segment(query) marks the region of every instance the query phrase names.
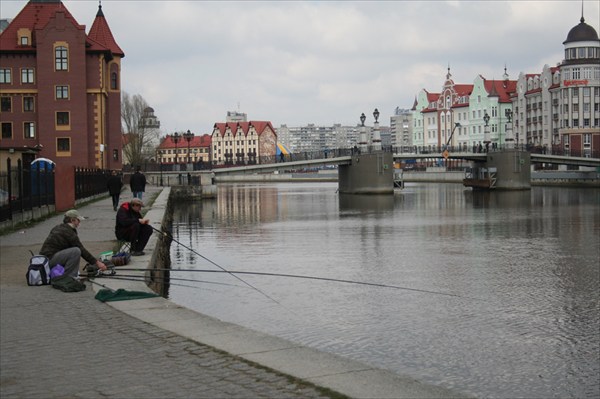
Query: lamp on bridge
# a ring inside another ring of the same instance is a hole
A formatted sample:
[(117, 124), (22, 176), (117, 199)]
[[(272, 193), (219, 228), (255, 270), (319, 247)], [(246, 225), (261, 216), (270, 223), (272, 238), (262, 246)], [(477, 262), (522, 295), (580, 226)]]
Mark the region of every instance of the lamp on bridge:
[(485, 112), (484, 110), (484, 115), (483, 119), (485, 124), (484, 127), (484, 140), (485, 150), (486, 154), (489, 151), (490, 137), (489, 125), (490, 117), (486, 110)]
[[(512, 122), (513, 112), (511, 108), (507, 108), (505, 111), (505, 115), (507, 119), (506, 134), (505, 142), (506, 142), (508, 148), (509, 141), (510, 142), (514, 142), (514, 139), (512, 133)], [(517, 146), (518, 144), (518, 138), (517, 140)]]
[(376, 108), (373, 113), (374, 119), (375, 117), (373, 136), (373, 147), (374, 151), (380, 151), (382, 147), (381, 146), (381, 139), (379, 129), (379, 124), (378, 119), (380, 115), (380, 113), (377, 108)]
[(360, 139), (359, 144), (358, 142), (361, 151), (366, 151), (367, 149), (367, 143), (366, 132), (364, 122), (365, 124), (366, 117), (364, 113), (362, 113), (360, 117), (361, 125)]
[(178, 162), (178, 142), (180, 141), (181, 137), (181, 136), (179, 133), (175, 132), (172, 136), (172, 140), (175, 144), (176, 149), (175, 150), (175, 163), (177, 166)]
[(187, 158), (188, 163), (191, 163), (190, 150), (190, 143), (193, 139), (194, 138), (194, 134), (189, 131), (191, 130), (187, 130), (187, 132), (182, 134), (184, 138), (187, 142), (187, 147), (188, 145), (187, 152)]

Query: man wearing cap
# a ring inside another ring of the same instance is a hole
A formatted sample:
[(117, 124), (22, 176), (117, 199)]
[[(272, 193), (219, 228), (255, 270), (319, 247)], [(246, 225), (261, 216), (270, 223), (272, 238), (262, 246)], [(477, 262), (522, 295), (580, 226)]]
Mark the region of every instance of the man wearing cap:
[(102, 262), (94, 257), (83, 245), (79, 239), (77, 232), (80, 222), (84, 219), (77, 210), (73, 209), (66, 212), (64, 216), (63, 223), (56, 226), (52, 229), (42, 246), (40, 253), (48, 258), (50, 267), (60, 264), (64, 267), (64, 274), (76, 278), (78, 277), (80, 258), (84, 258), (89, 264), (95, 265), (101, 270), (106, 270), (107, 266)]
[(136, 256), (145, 255), (143, 251), (152, 233), (152, 228), (149, 224), (149, 220), (142, 217), (141, 210), (143, 203), (139, 198), (134, 198), (130, 201), (122, 204), (117, 213), (116, 218), (115, 234), (117, 239), (131, 242), (131, 255)]

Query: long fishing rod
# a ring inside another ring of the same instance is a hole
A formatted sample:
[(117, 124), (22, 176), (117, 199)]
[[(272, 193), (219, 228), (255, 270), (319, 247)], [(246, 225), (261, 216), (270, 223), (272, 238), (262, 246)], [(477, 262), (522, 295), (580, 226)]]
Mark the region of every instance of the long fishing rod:
[(172, 235), (164, 231), (157, 229), (150, 225), (154, 231), (161, 234), (171, 240), (175, 242), (183, 247), (188, 250), (191, 251), (202, 258), (220, 269), (224, 272), (229, 274), (237, 279), (246, 285), (260, 293), (267, 298), (281, 306), (285, 308), (285, 306), (261, 290), (247, 282), (238, 276), (231, 273), (227, 270), (215, 262), (206, 257), (172, 237)]
[[(128, 279), (132, 281), (168, 283), (172, 280), (177, 281), (184, 281), (189, 282), (210, 284), (228, 286), (232, 287), (245, 288), (245, 287), (239, 285), (226, 283), (201, 280), (172, 277), (165, 278), (159, 276), (155, 276), (151, 278), (147, 278), (144, 276), (129, 274), (120, 274), (116, 275), (109, 275), (103, 276), (103, 278), (114, 279), (118, 279), (123, 280)], [(193, 287), (197, 289), (197, 286)]]
[[(148, 281), (143, 279), (139, 277), (129, 277), (125, 275), (114, 275), (110, 276), (103, 276), (103, 278), (118, 280), (126, 281), (137, 282), (148, 284)], [(158, 284), (169, 284), (169, 286), (175, 286), (189, 288), (196, 288), (194, 289), (202, 288), (197, 285), (192, 285), (176, 283), (169, 281), (165, 279), (161, 281), (151, 281)], [(197, 282), (211, 284), (212, 282), (193, 280), (175, 279), (178, 281), (184, 281)], [(246, 288), (246, 287), (240, 285), (236, 285), (223, 283), (214, 283), (212, 284), (226, 285), (235, 287)], [(208, 288), (205, 290), (209, 290)]]
[[(394, 285), (379, 283), (375, 283), (343, 279), (313, 276), (299, 275), (279, 273), (245, 271), (244, 271), (227, 271), (227, 273), (232, 274), (254, 275), (265, 276), (279, 277), (294, 278), (325, 281), (362, 285), (411, 291), (448, 296), (471, 299), (478, 300), (483, 300), (479, 298), (468, 297), (450, 293), (405, 287)], [(118, 270), (125, 271), (141, 271), (154, 270), (159, 271), (182, 272), (220, 273), (225, 273), (221, 270), (207, 269), (147, 269), (125, 268), (119, 267)]]

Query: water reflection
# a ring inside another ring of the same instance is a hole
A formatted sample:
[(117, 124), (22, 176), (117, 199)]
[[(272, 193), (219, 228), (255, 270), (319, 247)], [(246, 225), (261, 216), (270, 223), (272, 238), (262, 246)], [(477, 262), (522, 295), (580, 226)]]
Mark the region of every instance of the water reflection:
[[(218, 199), (184, 206), (175, 211), (174, 238), (226, 268), (310, 275), (390, 284), (427, 292), (369, 288), (321, 282), (247, 276), (243, 277), (283, 304), (284, 308), (232, 280), (231, 276), (176, 275), (230, 284), (226, 286), (199, 284), (199, 288), (171, 287), (171, 298), (181, 304), (216, 317), (359, 360), (474, 395), (489, 397), (598, 397), (600, 372), (599, 316), (600, 190), (580, 190), (536, 187), (530, 191), (476, 193), (456, 185), (408, 185), (401, 194), (380, 199), (371, 196), (348, 198), (337, 195), (335, 184), (220, 185)], [(174, 266), (205, 268), (211, 266), (200, 257), (175, 244), (171, 253)]]

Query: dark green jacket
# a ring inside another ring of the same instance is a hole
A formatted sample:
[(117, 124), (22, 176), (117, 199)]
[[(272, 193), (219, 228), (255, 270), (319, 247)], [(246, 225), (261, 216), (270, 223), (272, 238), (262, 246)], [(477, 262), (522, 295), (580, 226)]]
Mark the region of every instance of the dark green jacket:
[(89, 264), (96, 264), (96, 259), (89, 251), (85, 249), (78, 237), (77, 230), (68, 224), (64, 223), (54, 227), (43, 244), (39, 254), (46, 256), (50, 259), (54, 256), (53, 255), (60, 251), (68, 248), (77, 247), (81, 249), (81, 255)]

